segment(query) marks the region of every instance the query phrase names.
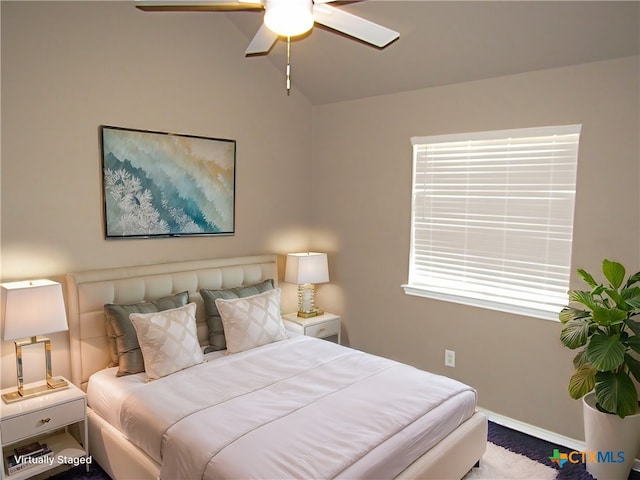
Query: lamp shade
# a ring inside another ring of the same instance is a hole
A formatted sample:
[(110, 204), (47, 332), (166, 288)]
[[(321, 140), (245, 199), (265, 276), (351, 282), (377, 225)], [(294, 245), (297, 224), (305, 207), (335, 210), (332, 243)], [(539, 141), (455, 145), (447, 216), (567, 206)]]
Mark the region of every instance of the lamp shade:
[(264, 24), (271, 30), (281, 36), (290, 37), (300, 35), (308, 31), (313, 27), (314, 19), (312, 11), (313, 5), (312, 0), (267, 0), (265, 8)]
[(0, 285), (4, 291), (5, 297), (4, 326), (3, 340), (12, 340), (68, 330), (67, 320), (61, 284), (50, 280), (34, 280), (6, 283)]
[(327, 255), (324, 253), (317, 253), (311, 252), (309, 253), (295, 253), (287, 255), (285, 274), (285, 281), (290, 283), (299, 284), (297, 285), (324, 283), (329, 281)]

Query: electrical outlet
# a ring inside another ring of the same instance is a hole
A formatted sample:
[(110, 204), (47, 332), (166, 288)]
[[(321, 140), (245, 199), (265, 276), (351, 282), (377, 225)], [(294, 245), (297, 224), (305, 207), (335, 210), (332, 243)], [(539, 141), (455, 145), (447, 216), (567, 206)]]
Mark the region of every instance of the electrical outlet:
[(449, 350), (445, 350), (445, 366), (451, 367), (455, 367), (455, 351)]

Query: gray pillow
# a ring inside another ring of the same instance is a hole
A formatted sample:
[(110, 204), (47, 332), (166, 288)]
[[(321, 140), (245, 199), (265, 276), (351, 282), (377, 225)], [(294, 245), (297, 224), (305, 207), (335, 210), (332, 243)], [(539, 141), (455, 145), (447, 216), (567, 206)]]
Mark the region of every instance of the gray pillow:
[(151, 313), (180, 307), (188, 304), (188, 291), (151, 301), (127, 305), (105, 304), (104, 308), (111, 360), (110, 366), (119, 366), (116, 376), (121, 376), (144, 372), (144, 363), (142, 353), (138, 341), (135, 328), (129, 318), (130, 313)]
[(223, 325), (218, 309), (215, 303), (215, 299), (231, 299), (245, 297), (262, 293), (274, 289), (274, 283), (273, 279), (268, 279), (256, 284), (221, 290), (213, 290), (201, 289), (200, 292), (204, 302), (206, 316), (209, 333), (209, 346), (205, 349), (205, 353), (226, 349), (226, 343)]

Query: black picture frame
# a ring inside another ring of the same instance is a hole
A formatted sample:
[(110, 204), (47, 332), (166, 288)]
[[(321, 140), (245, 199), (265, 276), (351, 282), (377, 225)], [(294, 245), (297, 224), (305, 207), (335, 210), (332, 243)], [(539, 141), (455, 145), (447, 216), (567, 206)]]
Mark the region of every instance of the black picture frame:
[(100, 129), (105, 239), (235, 235), (235, 190), (236, 144), (235, 140), (127, 128), (102, 125)]

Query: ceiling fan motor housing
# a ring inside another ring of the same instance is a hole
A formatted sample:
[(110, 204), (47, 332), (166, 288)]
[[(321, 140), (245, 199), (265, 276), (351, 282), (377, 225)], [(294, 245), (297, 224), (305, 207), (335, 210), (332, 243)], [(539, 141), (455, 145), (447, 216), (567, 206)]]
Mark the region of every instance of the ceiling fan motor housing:
[(293, 37), (307, 32), (313, 27), (314, 21), (312, 0), (266, 0), (265, 9), (264, 24), (271, 30), (279, 35), (287, 37)]

